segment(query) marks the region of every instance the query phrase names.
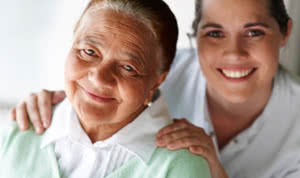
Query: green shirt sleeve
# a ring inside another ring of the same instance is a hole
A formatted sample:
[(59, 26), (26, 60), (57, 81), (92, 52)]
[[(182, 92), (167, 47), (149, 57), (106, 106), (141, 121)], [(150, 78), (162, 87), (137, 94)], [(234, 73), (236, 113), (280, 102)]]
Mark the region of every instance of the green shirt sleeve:
[(179, 150), (179, 154), (175, 157), (177, 158), (173, 160), (169, 170), (167, 178), (211, 178), (209, 166), (207, 162), (203, 157), (195, 155), (191, 153), (186, 149), (182, 150)]

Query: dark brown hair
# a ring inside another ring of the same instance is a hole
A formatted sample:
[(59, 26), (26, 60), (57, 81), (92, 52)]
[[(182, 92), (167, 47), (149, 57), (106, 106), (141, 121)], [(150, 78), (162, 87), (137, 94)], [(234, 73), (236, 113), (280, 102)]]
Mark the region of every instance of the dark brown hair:
[[(290, 17), (287, 12), (284, 2), (284, 0), (268, 0), (270, 15), (275, 18), (275, 19), (279, 25), (281, 33), (285, 35), (287, 33), (288, 23)], [(192, 25), (193, 31), (193, 36), (196, 36), (199, 22), (200, 22), (202, 14), (202, 0), (196, 0), (195, 7), (195, 18)]]

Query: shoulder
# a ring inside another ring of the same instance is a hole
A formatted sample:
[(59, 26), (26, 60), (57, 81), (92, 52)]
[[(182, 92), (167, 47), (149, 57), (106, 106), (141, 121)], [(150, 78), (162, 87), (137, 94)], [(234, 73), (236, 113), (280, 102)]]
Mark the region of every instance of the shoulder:
[[(173, 118), (179, 118), (184, 117), (192, 121), (193, 120), (198, 119), (200, 110), (198, 111), (202, 106), (204, 95), (205, 95), (206, 81), (201, 69), (197, 53), (195, 49), (181, 49), (183, 50), (178, 50), (177, 55), (169, 73), (166, 79), (160, 87), (161, 90), (169, 106), (170, 113)], [(191, 107), (191, 105), (197, 106), (199, 107)]]
[(176, 55), (171, 66), (171, 67), (167, 80), (171, 80), (172, 78), (176, 78), (177, 75), (188, 72), (188, 71), (191, 72), (191, 70), (199, 70), (198, 67), (198, 66), (200, 67), (198, 62), (198, 58), (196, 50), (197, 49), (191, 48), (187, 49), (178, 49), (176, 53)]
[[(300, 104), (300, 80), (299, 76), (295, 75), (296, 74), (291, 73), (285, 69), (280, 66), (275, 78), (274, 86), (275, 90), (277, 90), (275, 94), (277, 95), (276, 97), (281, 100), (277, 101), (281, 103), (284, 102), (289, 106), (293, 106), (297, 105), (297, 109), (299, 105), (297, 104)], [(293, 110), (296, 111), (300, 111), (300, 110), (296, 109), (298, 110)]]
[[(184, 149), (173, 151), (169, 151), (168, 149), (164, 148), (157, 148), (153, 155), (152, 160), (151, 158), (150, 164), (155, 165), (159, 165), (160, 168), (164, 168), (169, 178), (175, 177), (179, 177), (200, 178), (198, 177), (205, 178), (210, 178), (210, 172), (209, 167), (207, 162), (203, 157), (195, 155), (190, 152), (186, 149)], [(159, 168), (156, 169), (159, 170)]]
[(300, 118), (300, 108), (299, 110), (300, 102), (300, 81), (299, 77), (289, 72), (281, 67), (279, 69), (275, 77), (275, 79), (271, 98), (267, 106), (267, 111), (268, 116), (267, 121), (268, 123), (265, 127), (265, 132), (269, 131), (276, 133), (276, 140), (283, 143), (280, 147), (282, 153), (287, 152), (285, 153), (290, 153), (299, 149), (299, 140)]
[(2, 154), (3, 152), (12, 151), (14, 148), (18, 149), (20, 145), (20, 147), (24, 148), (31, 145), (36, 144), (40, 142), (40, 136), (35, 133), (31, 125), (27, 131), (20, 131), (16, 122), (12, 121), (13, 122), (9, 122), (7, 126), (0, 130), (2, 131), (0, 132), (1, 150)]
[(190, 64), (196, 61), (197, 61), (198, 57), (197, 56), (197, 52), (195, 48), (185, 48), (181, 49), (178, 49), (177, 51), (173, 62), (171, 68), (174, 69), (183, 64)]
[[(195, 49), (191, 48), (192, 49), (181, 49), (177, 51), (176, 56), (171, 66), (171, 68), (167, 77), (160, 87), (163, 92), (167, 91), (168, 92), (173, 92), (173, 90), (176, 94), (176, 87), (180, 86), (180, 90), (181, 92), (184, 86), (185, 90), (189, 90), (191, 85), (195, 85), (195, 80), (200, 80), (198, 79), (204, 80), (204, 78), (201, 72), (201, 70), (200, 65), (198, 61), (198, 57), (197, 53)], [(198, 83), (197, 81), (196, 84)]]
[(57, 165), (54, 151), (52, 146), (42, 150), (40, 146), (42, 135), (38, 135), (34, 132), (32, 127), (26, 131), (19, 131), (17, 124), (15, 122), (11, 122), (6, 128), (1, 131), (0, 140), (3, 144), (0, 149), (0, 177), (12, 177), (10, 178), (19, 177), (58, 177), (59, 171)]
[(187, 84), (194, 81), (196, 79), (200, 77), (203, 78), (202, 75), (200, 65), (198, 61), (198, 58), (197, 53), (195, 49), (191, 48), (192, 49), (182, 49), (177, 51), (176, 56), (171, 66), (171, 68), (167, 77), (161, 87), (164, 91), (164, 89), (169, 89), (174, 87), (174, 85), (177, 86)]

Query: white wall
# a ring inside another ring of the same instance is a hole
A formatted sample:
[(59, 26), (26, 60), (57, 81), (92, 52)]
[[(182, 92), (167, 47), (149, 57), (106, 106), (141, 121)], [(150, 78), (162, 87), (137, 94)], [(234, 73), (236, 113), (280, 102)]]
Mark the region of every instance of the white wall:
[(82, 8), (82, 0), (55, 0), (47, 1), (25, 0), (11, 0), (2, 2), (1, 1), (0, 14), (1, 27), (0, 30), (0, 78), (1, 83), (0, 92), (0, 103), (7, 102), (13, 102), (18, 100), (32, 91), (37, 91), (45, 87), (51, 88), (50, 85), (56, 82), (53, 88), (62, 88), (63, 64), (64, 58), (71, 40), (72, 34), (72, 27), (77, 15)]

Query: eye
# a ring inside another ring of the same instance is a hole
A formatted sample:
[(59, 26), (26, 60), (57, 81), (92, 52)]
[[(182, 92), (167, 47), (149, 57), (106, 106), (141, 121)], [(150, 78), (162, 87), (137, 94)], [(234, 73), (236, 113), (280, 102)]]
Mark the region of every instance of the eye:
[(132, 67), (129, 65), (124, 65), (123, 67), (126, 71), (131, 72), (135, 71), (134, 70), (133, 67)]
[(247, 32), (246, 36), (251, 37), (255, 37), (264, 36), (265, 34), (265, 32), (261, 30), (251, 30), (247, 31)]
[(207, 33), (206, 34), (205, 36), (216, 38), (221, 38), (225, 37), (225, 36), (222, 31), (211, 31)]
[(95, 56), (96, 52), (92, 49), (83, 49), (83, 51), (86, 55), (91, 56)]

